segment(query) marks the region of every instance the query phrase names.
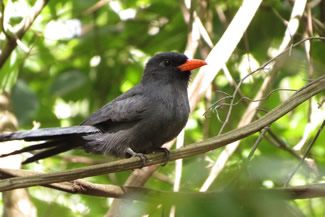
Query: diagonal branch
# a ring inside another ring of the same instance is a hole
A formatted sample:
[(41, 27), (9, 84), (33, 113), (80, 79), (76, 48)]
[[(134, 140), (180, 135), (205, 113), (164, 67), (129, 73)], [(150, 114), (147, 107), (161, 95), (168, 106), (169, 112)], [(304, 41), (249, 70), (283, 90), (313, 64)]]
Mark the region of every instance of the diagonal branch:
[[(287, 100), (261, 118), (241, 128), (236, 129), (215, 137), (210, 138), (206, 140), (189, 145), (182, 148), (171, 151), (170, 160), (174, 160), (194, 156), (226, 145), (255, 133), (264, 127), (269, 125), (277, 120), (293, 109), (313, 96), (317, 94), (325, 91), (325, 75), (324, 75), (299, 90)], [(35, 176), (36, 175), (20, 178), (11, 178), (0, 181), (0, 191), (3, 191), (38, 185), (44, 185), (59, 182), (69, 181), (81, 178), (116, 172), (140, 168), (142, 165), (142, 161), (137, 158), (129, 158), (107, 163), (86, 167), (63, 171), (44, 174)], [(164, 163), (165, 159), (164, 153), (157, 153), (148, 155), (147, 154), (148, 160), (145, 164), (146, 167), (155, 164)]]

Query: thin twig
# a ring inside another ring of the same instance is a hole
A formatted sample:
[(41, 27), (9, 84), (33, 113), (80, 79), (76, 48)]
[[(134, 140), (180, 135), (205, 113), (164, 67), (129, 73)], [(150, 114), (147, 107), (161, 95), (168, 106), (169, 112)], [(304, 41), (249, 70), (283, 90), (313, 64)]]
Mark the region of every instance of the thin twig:
[(318, 108), (321, 108), (325, 101), (325, 97), (323, 97), (323, 98), (318, 104)]
[(264, 128), (255, 142), (249, 154), (242, 164), (241, 168), (237, 174), (232, 179), (227, 185), (226, 188), (229, 188), (233, 186), (233, 185), (238, 179), (242, 173), (243, 171), (247, 169), (248, 162), (250, 161), (254, 154), (257, 148), (261, 141), (265, 136), (266, 132), (270, 129), (270, 126), (269, 126), (264, 127)]
[(289, 185), (289, 183), (295, 174), (301, 166), (305, 160), (305, 159), (309, 153), (310, 151), (317, 139), (320, 134), (320, 133), (325, 125), (325, 120), (324, 120), (321, 125), (318, 131), (317, 132), (317, 133), (313, 139), (311, 143), (307, 149), (301, 160), (295, 169), (290, 175), (284, 186), (285, 186), (285, 187)]
[(270, 126), (269, 124), (268, 126), (264, 127), (264, 128), (260, 134), (258, 138), (253, 146), (253, 147), (250, 152), (247, 158), (247, 161), (250, 161), (254, 154), (258, 146), (268, 130), (269, 130)]
[(101, 7), (106, 6), (104, 5), (108, 3), (112, 0), (101, 0), (97, 2), (92, 6), (90, 7), (86, 10), (81, 13), (81, 16), (86, 16), (95, 12), (101, 8)]
[(301, 159), (303, 158), (298, 154), (291, 148), (287, 145), (279, 138), (278, 137), (270, 128), (268, 131), (268, 135), (270, 135), (270, 136), (274, 141), (275, 142), (270, 142), (270, 143), (275, 145), (276, 147), (280, 147), (279, 148), (287, 151), (291, 154), (296, 158), (300, 160)]
[(215, 106), (217, 104), (221, 101), (228, 99), (232, 99), (234, 97), (232, 96), (224, 97), (218, 100), (211, 105), (203, 115), (205, 116), (208, 111), (213, 109), (215, 112), (220, 109), (224, 106), (229, 106), (233, 105), (233, 106), (237, 105), (242, 101), (244, 100), (252, 102), (258, 102), (267, 100), (274, 92), (281, 91), (298, 91), (294, 89), (290, 89), (278, 88), (279, 89), (275, 89), (269, 92), (267, 96), (260, 99), (255, 99), (255, 100), (248, 97), (242, 97), (236, 102), (232, 104), (223, 103), (219, 105)]
[[(285, 50), (269, 60), (260, 67), (253, 71), (249, 73), (243, 78), (240, 81), (238, 85), (233, 94), (233, 97), (231, 101), (227, 115), (225, 121), (221, 127), (221, 128), (218, 134), (219, 135), (221, 134), (226, 125), (229, 121), (232, 110), (232, 105), (234, 104), (234, 100), (240, 87), (245, 80), (250, 76), (257, 72), (262, 70), (266, 68), (267, 64), (268, 65), (283, 55), (288, 52), (293, 48), (303, 43), (308, 40), (324, 40), (325, 42), (325, 37), (308, 37), (310, 38), (306, 38), (292, 45), (293, 46), (286, 49)], [(297, 90), (300, 91), (302, 90)]]

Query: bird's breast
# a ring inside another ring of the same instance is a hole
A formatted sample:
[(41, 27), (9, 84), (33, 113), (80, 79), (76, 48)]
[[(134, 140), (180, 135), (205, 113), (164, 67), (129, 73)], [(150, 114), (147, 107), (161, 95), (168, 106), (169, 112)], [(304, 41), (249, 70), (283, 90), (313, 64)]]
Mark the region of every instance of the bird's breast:
[(160, 135), (157, 137), (155, 137), (153, 142), (155, 146), (160, 146), (164, 143), (171, 140), (177, 136), (184, 127), (188, 119), (190, 110), (188, 101), (187, 92), (182, 91), (176, 92), (169, 91), (161, 92), (161, 96), (154, 99), (155, 102), (152, 108), (152, 120), (150, 124), (149, 124), (154, 135)]

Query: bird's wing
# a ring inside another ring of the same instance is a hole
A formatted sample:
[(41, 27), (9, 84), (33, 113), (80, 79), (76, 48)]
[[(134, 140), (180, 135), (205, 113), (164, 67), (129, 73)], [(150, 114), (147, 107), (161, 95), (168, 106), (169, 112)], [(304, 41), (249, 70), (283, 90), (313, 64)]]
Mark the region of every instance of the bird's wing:
[(148, 104), (146, 98), (141, 95), (142, 94), (131, 92), (126, 92), (119, 97), (114, 100), (110, 103), (102, 107), (102, 108), (95, 112), (84, 121), (80, 125), (98, 125), (103, 123), (114, 122), (127, 122), (134, 121), (142, 119), (144, 111), (148, 108)]

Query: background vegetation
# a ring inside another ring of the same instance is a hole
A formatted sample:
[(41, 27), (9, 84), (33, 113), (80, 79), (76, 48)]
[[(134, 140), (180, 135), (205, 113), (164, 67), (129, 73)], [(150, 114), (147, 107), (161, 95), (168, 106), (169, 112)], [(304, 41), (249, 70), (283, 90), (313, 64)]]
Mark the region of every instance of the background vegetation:
[[(238, 0), (206, 0), (202, 1), (146, 0), (58, 0), (54, 1), (28, 0), (1, 0), (0, 65), (0, 87), (3, 91), (3, 99), (9, 96), (14, 117), (8, 113), (8, 106), (2, 107), (1, 119), (6, 119), (0, 123), (2, 131), (13, 129), (4, 124), (10, 121), (14, 127), (16, 117), (20, 131), (26, 129), (77, 125), (90, 114), (139, 82), (146, 60), (158, 52), (177, 51), (196, 58), (206, 59), (225, 31), (243, 3)], [(319, 94), (280, 119), (271, 125), (271, 132), (266, 133), (255, 152), (251, 150), (260, 133), (250, 135), (238, 143), (179, 161), (171, 161), (166, 166), (132, 171), (126, 171), (86, 178), (90, 183), (122, 185), (144, 186), (148, 188), (167, 191), (193, 192), (204, 191), (215, 192), (227, 189), (253, 189), (283, 187), (315, 136), (325, 116), (324, 106), (320, 103), (325, 94)], [(210, 55), (208, 71), (217, 74), (212, 83), (200, 84), (199, 88), (206, 90), (200, 100), (192, 104), (193, 111), (185, 129), (184, 145), (217, 136), (228, 112), (230, 99), (219, 100), (234, 93), (236, 86), (245, 76), (294, 43), (308, 37), (325, 35), (325, 1), (266, 0), (262, 2), (251, 0), (258, 8), (245, 33), (221, 71), (214, 64), (221, 59)], [(155, 198), (162, 203), (121, 201), (110, 198), (67, 193), (43, 187), (34, 187), (27, 189), (30, 200), (27, 206), (31, 213), (22, 216), (127, 216), (194, 216), (324, 216), (324, 198), (285, 201), (271, 195), (248, 193), (237, 191), (217, 197), (199, 200), (186, 200), (175, 207), (164, 204), (169, 198)], [(325, 45), (323, 40), (312, 40), (291, 49), (289, 54), (252, 75), (244, 81), (236, 98), (230, 118), (223, 132), (243, 126), (260, 117), (283, 102), (294, 93), (283, 89), (296, 90), (324, 74), (325, 62)], [(62, 171), (113, 160), (112, 158), (87, 154), (80, 150), (76, 150), (23, 167), (25, 169), (47, 172)], [(305, 166), (299, 169), (290, 181), (288, 186), (305, 185), (324, 181), (325, 156), (325, 134), (321, 133), (307, 157)], [(10, 199), (4, 192), (1, 202), (4, 215), (10, 216), (10, 209), (20, 211), (13, 204), (22, 200), (24, 194)], [(26, 17), (34, 17), (31, 8), (36, 9), (38, 5), (40, 14), (33, 19), (30, 28), (26, 23)], [(249, 105), (252, 100), (240, 100), (244, 96), (250, 99), (262, 99), (252, 111)], [(300, 27), (296, 30), (288, 28), (289, 19), (295, 19)], [(295, 7), (302, 7), (302, 14), (292, 17)], [(136, 184), (130, 177), (146, 177)], [(7, 161), (0, 161), (0, 167), (11, 166)], [(239, 35), (231, 35), (227, 39), (230, 43)], [(196, 76), (201, 72), (193, 72), (192, 81)], [(228, 53), (227, 48), (218, 53)], [(15, 147), (27, 144), (15, 143)]]

